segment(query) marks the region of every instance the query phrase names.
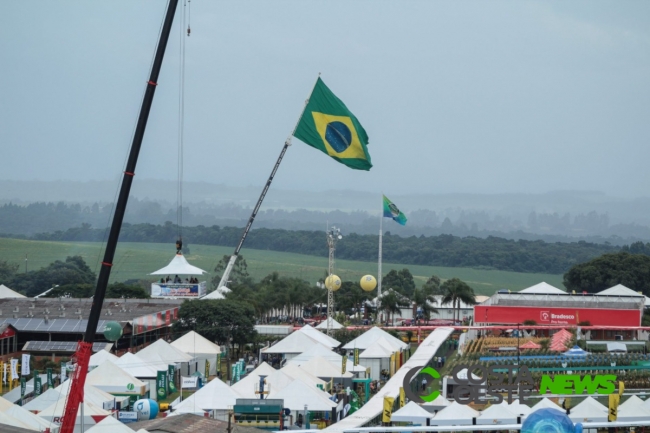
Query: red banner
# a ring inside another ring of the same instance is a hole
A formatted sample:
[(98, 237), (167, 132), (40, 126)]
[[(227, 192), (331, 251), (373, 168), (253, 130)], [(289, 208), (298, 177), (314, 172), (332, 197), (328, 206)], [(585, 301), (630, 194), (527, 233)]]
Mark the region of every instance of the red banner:
[(509, 324), (522, 323), (527, 320), (533, 320), (540, 325), (576, 325), (582, 322), (589, 322), (592, 326), (641, 326), (641, 310), (573, 308), (529, 307), (480, 306), (474, 306), (474, 323)]

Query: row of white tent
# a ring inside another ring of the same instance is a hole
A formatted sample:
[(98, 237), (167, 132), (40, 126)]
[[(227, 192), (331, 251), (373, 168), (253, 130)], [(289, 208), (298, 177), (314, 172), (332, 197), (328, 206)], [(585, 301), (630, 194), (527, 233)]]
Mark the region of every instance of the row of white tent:
[[(408, 422), (421, 425), (427, 425), (427, 421), (433, 426), (471, 425), (475, 423), (479, 425), (512, 425), (522, 421), (531, 413), (539, 409), (548, 408), (556, 409), (564, 412), (563, 408), (552, 402), (548, 398), (544, 398), (531, 407), (520, 403), (517, 399), (510, 404), (505, 401), (499, 404), (494, 404), (479, 412), (466, 405), (462, 405), (456, 402), (449, 402), (441, 396), (431, 402), (420, 405), (414, 402), (410, 402), (392, 414), (391, 421), (396, 422)], [(608, 414), (608, 408), (591, 397), (587, 397), (581, 402), (570, 410), (569, 418), (574, 422), (607, 422)], [(618, 421), (627, 422), (646, 420), (650, 418), (650, 400), (644, 401), (633, 395), (618, 407)]]

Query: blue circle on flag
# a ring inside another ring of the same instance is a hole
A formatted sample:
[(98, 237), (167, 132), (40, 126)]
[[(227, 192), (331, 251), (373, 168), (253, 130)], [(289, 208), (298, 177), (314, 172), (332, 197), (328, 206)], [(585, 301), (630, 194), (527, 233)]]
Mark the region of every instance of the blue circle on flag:
[(352, 138), (351, 132), (347, 125), (338, 121), (327, 123), (325, 134), (325, 139), (335, 152), (340, 153), (346, 150), (350, 146)]

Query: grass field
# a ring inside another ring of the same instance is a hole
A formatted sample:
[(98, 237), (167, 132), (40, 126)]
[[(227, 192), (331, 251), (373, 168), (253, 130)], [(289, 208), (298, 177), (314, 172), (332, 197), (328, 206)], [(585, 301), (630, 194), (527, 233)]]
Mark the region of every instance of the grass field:
[[(491, 295), (499, 289), (520, 290), (543, 281), (562, 289), (562, 275), (523, 273), (465, 268), (406, 265), (391, 263), (383, 263), (383, 274), (388, 273), (392, 269), (408, 268), (414, 276), (418, 285), (423, 284), (428, 277), (435, 274), (444, 280), (457, 277), (467, 282), (479, 294)], [(62, 260), (71, 255), (80, 255), (97, 273), (103, 253), (103, 247), (100, 243), (82, 242), (53, 242), (31, 241), (0, 238), (0, 260), (19, 264), (21, 273), (25, 268), (25, 256), (27, 255), (27, 270), (34, 270), (43, 267), (56, 260)], [(276, 270), (283, 276), (296, 277), (315, 282), (324, 275), (327, 268), (327, 258), (289, 253), (248, 249), (243, 248), (242, 253), (248, 264), (248, 271), (254, 279), (258, 280)], [(123, 281), (129, 279), (149, 279), (148, 274), (167, 265), (175, 253), (174, 244), (140, 243), (119, 243), (117, 249), (110, 281)], [(223, 255), (232, 255), (233, 248), (192, 244), (190, 254), (186, 256), (190, 263), (211, 272)], [(377, 263), (346, 260), (335, 260), (335, 272), (344, 280), (357, 280), (365, 274), (377, 275)]]

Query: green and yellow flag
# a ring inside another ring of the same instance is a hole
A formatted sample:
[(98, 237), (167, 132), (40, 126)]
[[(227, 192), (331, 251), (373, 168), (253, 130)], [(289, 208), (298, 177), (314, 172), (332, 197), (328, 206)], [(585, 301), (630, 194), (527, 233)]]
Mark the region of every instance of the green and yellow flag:
[(406, 224), (407, 220), (406, 216), (401, 212), (397, 206), (384, 195), (383, 198), (383, 217), (391, 218), (398, 223), (403, 226)]
[(309, 145), (327, 154), (334, 159), (351, 168), (361, 170), (368, 170), (373, 166), (367, 149), (368, 137), (363, 127), (340, 99), (333, 94), (319, 77), (295, 132), (294, 136)]

